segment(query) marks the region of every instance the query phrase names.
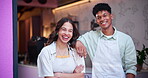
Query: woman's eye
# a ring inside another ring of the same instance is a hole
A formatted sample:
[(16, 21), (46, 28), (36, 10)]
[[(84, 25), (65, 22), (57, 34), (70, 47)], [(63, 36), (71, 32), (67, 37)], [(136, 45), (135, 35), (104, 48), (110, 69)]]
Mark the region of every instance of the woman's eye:
[(66, 29), (65, 28), (61, 28), (61, 30), (65, 31)]
[(69, 32), (73, 32), (73, 30), (69, 30)]

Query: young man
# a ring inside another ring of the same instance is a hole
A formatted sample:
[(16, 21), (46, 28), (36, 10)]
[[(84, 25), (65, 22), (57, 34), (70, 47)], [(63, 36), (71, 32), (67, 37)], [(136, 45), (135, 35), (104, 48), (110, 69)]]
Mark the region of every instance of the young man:
[[(136, 68), (135, 66), (137, 62), (136, 61), (136, 53), (134, 44), (131, 37), (117, 30), (112, 24), (113, 15), (111, 13), (111, 8), (108, 4), (104, 3), (100, 3), (96, 5), (95, 5), (93, 9), (93, 15), (95, 16), (97, 24), (101, 27), (100, 29), (96, 31), (92, 31), (88, 32), (81, 36), (79, 38), (76, 44), (76, 46), (77, 50), (80, 55), (85, 54), (87, 49), (87, 51), (91, 59), (93, 65), (92, 72), (92, 78), (134, 78), (136, 74)], [(86, 47), (86, 50), (85, 49)]]

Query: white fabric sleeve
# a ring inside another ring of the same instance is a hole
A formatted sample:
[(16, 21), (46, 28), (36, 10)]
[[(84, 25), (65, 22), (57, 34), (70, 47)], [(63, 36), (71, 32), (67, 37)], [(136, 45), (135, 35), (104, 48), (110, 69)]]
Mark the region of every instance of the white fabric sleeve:
[(38, 57), (37, 62), (38, 71), (39, 77), (53, 76), (54, 76), (52, 65), (51, 58), (51, 56), (50, 52), (47, 52), (50, 50), (46, 50), (44, 47)]
[(77, 61), (78, 61), (78, 65), (83, 65), (84, 66), (84, 70), (80, 73), (85, 73), (85, 67), (86, 69), (85, 64), (84, 57), (79, 57)]
[(136, 71), (137, 68), (136, 67), (137, 62), (136, 53), (135, 47), (131, 37), (130, 36), (126, 43), (125, 56), (125, 62), (124, 60), (125, 64), (125, 67), (126, 73), (131, 73), (135, 75), (137, 74)]
[(84, 57), (80, 57), (77, 53), (75, 49), (74, 52), (74, 53), (77, 65), (83, 65), (84, 66), (84, 70), (80, 73), (85, 73), (85, 67), (86, 69), (85, 64)]

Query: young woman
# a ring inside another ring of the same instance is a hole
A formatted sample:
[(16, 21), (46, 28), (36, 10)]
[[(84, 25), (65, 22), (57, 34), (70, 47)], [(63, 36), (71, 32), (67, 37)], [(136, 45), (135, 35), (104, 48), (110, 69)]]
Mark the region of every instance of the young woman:
[(79, 36), (79, 33), (72, 20), (71, 20), (67, 18), (62, 18), (57, 24), (55, 31), (51, 33), (51, 34), (48, 41), (48, 45), (41, 50), (41, 52), (38, 57), (37, 63), (39, 76), (41, 77), (48, 78), (84, 78), (85, 65), (84, 58), (79, 56), (76, 51), (75, 48), (75, 44), (76, 40)]

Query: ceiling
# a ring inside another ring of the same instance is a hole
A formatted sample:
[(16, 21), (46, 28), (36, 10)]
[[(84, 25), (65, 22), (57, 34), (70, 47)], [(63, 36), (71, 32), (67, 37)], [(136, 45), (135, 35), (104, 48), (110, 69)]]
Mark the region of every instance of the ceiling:
[(57, 0), (58, 6), (58, 7), (61, 6), (75, 2), (80, 1), (81, 0)]
[(79, 1), (81, 0), (17, 0), (18, 8), (17, 6), (17, 11), (19, 15), (18, 19), (21, 19), (21, 16), (26, 12), (31, 12), (36, 8), (51, 8), (51, 9), (59, 7), (65, 5), (75, 2)]
[(37, 7), (41, 7), (54, 8), (58, 7), (71, 3), (76, 2), (81, 0), (17, 0), (18, 6), (24, 6)]

